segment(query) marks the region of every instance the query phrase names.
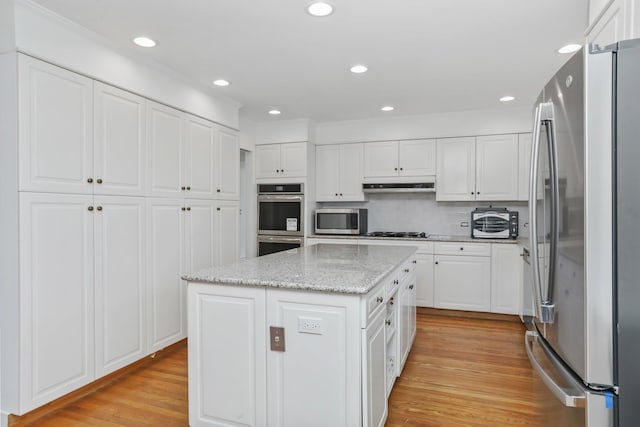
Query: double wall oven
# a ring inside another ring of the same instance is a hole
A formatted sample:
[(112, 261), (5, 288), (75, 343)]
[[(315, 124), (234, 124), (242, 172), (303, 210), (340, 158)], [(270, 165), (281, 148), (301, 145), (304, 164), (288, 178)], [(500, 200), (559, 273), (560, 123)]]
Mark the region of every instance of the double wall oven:
[(302, 247), (304, 238), (304, 192), (303, 184), (258, 184), (258, 255), (262, 256), (281, 251)]

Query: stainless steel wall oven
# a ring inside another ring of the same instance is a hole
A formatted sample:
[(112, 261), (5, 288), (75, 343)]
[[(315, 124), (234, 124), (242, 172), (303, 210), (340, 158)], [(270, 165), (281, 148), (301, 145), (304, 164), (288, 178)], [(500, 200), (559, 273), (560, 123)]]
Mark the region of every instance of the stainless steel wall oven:
[(303, 246), (304, 224), (304, 199), (303, 184), (258, 184), (258, 255), (260, 256)]

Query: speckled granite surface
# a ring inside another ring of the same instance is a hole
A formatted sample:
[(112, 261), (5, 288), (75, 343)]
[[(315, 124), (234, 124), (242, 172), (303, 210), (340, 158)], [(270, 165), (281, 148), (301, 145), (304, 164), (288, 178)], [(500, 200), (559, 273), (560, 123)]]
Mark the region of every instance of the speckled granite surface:
[(463, 235), (431, 235), (427, 238), (406, 238), (380, 237), (344, 235), (312, 235), (308, 238), (329, 239), (343, 239), (352, 240), (356, 239), (365, 240), (379, 240), (402, 241), (431, 242), (462, 242), (485, 243), (494, 243), (517, 244), (520, 239), (478, 239)]
[(348, 244), (319, 244), (260, 257), (247, 259), (231, 264), (206, 269), (183, 276), (183, 279), (192, 282), (217, 283), (233, 285), (271, 287), (334, 293), (365, 294), (375, 287), (386, 275), (398, 267), (418, 249), (412, 246), (375, 246)]

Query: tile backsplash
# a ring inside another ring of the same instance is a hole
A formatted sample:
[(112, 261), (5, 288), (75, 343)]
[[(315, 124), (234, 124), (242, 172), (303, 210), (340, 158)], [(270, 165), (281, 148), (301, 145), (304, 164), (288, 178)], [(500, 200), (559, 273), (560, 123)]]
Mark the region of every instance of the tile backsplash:
[[(527, 202), (436, 202), (434, 193), (401, 193), (396, 194), (369, 194), (369, 202), (337, 203), (318, 203), (318, 208), (368, 208), (368, 231), (423, 231), (429, 234), (450, 235), (470, 235), (469, 227), (471, 211), (478, 207), (505, 207), (510, 210), (515, 210), (519, 212), (519, 236), (525, 236), (528, 232), (528, 213)], [(461, 223), (467, 223), (466, 227), (461, 226)]]

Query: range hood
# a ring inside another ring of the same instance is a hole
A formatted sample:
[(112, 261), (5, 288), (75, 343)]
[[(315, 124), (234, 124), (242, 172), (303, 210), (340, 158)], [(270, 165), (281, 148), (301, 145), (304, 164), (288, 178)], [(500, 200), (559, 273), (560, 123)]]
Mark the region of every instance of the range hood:
[(363, 183), (363, 192), (368, 193), (392, 193), (427, 192), (435, 192), (435, 181), (427, 181), (429, 182), (407, 183), (398, 182), (396, 183)]

